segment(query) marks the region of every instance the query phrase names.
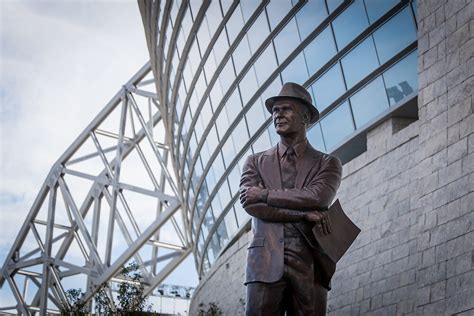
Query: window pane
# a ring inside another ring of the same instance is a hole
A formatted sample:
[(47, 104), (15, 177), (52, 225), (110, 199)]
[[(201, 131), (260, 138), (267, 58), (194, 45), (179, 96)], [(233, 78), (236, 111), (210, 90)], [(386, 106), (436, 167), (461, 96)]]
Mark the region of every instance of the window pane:
[(208, 26), (205, 20), (201, 23), (199, 30), (197, 34), (197, 36), (201, 50), (202, 53), (204, 54), (210, 42), (211, 37), (210, 36)]
[(225, 221), (222, 221), (219, 225), (217, 229), (217, 233), (220, 239), (220, 241), (221, 245), (225, 245), (229, 241), (229, 237), (227, 231), (226, 224), (225, 226)]
[(266, 9), (268, 14), (269, 19), (271, 28), (273, 30), (278, 23), (282, 20), (291, 9), (292, 5), (290, 0), (278, 0), (276, 1), (272, 1), (268, 4)]
[(376, 0), (364, 0), (365, 2), (370, 23), (372, 23), (382, 16), (384, 14), (395, 5), (400, 1), (398, 0), (382, 0), (384, 1)]
[(341, 60), (341, 62), (348, 90), (367, 75), (378, 67), (378, 62), (373, 41), (371, 36), (370, 36), (353, 49), (345, 56)]
[(236, 232), (238, 228), (234, 211), (234, 210), (233, 206), (226, 215), (225, 214), (224, 220), (229, 236), (233, 236)]
[(326, 146), (328, 151), (330, 151), (341, 141), (347, 136), (354, 131), (353, 123), (352, 118), (348, 104), (347, 100), (326, 116), (321, 120), (321, 125), (324, 138)]
[(209, 29), (211, 37), (213, 36), (218, 26), (222, 19), (222, 13), (220, 7), (220, 5), (218, 1), (211, 1), (210, 5), (206, 11), (206, 21), (208, 24)]
[(259, 84), (263, 84), (263, 83), (268, 77), (277, 67), (277, 65), (275, 56), (272, 45), (269, 45), (262, 53), (261, 55), (254, 64), (258, 80), (259, 80)]
[(319, 123), (317, 123), (308, 131), (307, 136), (308, 139), (312, 146), (318, 150), (324, 152), (326, 151), (323, 140), (321, 131), (321, 127)]
[(234, 11), (226, 24), (226, 28), (228, 33), (230, 43), (233, 43), (239, 32), (243, 29), (244, 23), (242, 15), (239, 4)]
[(242, 10), (242, 11), (244, 18), (245, 21), (249, 21), (248, 20), (258, 6), (259, 5), (259, 1), (251, 0), (241, 0), (240, 3)]
[(257, 99), (257, 100), (251, 107), (246, 114), (248, 124), (250, 133), (253, 136), (254, 133), (261, 127), (265, 120), (265, 116), (264, 111), (267, 111), (263, 107), (259, 99)]
[(362, 0), (356, 0), (345, 10), (332, 22), (334, 29), (337, 45), (339, 50), (343, 48), (359, 34), (369, 25), (364, 6)]
[(241, 111), (242, 110), (242, 106), (238, 91), (237, 89), (236, 89), (229, 98), (226, 103), (223, 110), (227, 112), (228, 119), (230, 125), (234, 121), (237, 116)]
[(246, 37), (244, 37), (235, 50), (232, 54), (237, 74), (239, 74), (241, 71), (243, 67), (248, 61), (250, 58), (251, 54), (249, 46)]
[(215, 60), (217, 64), (221, 64), (220, 63), (223, 57), (228, 50), (229, 46), (227, 39), (227, 36), (225, 35), (225, 31), (221, 31), (221, 33), (215, 43), (213, 47), (214, 57), (215, 55)]
[(244, 226), (250, 218), (249, 214), (243, 209), (241, 204), (239, 200), (238, 199), (234, 205), (234, 207), (236, 212), (238, 224), (240, 228), (241, 227)]
[(327, 17), (327, 12), (324, 0), (309, 0), (304, 6), (296, 15), (296, 20), (298, 24), (300, 35), (302, 39), (306, 38), (322, 21), (323, 19)]
[(247, 37), (249, 41), (252, 53), (256, 53), (255, 52), (269, 33), (269, 27), (266, 18), (265, 14), (264, 12), (259, 15), (259, 16), (251, 27), (247, 33)]
[(330, 12), (334, 11), (339, 5), (343, 3), (343, 0), (326, 0), (329, 11)]
[(239, 84), (240, 90), (242, 96), (242, 100), (244, 105), (249, 101), (256, 91), (258, 87), (258, 85), (255, 73), (253, 67), (247, 72), (247, 73), (244, 77)]
[(416, 50), (400, 61), (389, 69), (383, 74), (385, 81), (387, 93), (389, 97), (390, 105), (392, 105), (398, 102), (407, 96), (418, 90), (417, 63), (417, 52)]
[(306, 64), (303, 53), (300, 53), (296, 58), (292, 60), (290, 64), (282, 71), (282, 77), (284, 82), (294, 82), (299, 84), (303, 84), (307, 80), (309, 76), (307, 71)]
[(297, 29), (296, 23), (294, 17), (276, 37), (274, 40), (277, 55), (279, 64), (281, 64), (290, 54), (296, 47), (300, 42)]
[(230, 87), (235, 78), (234, 67), (233, 69), (232, 59), (229, 59), (223, 69), (219, 76), (219, 78), (221, 85), (222, 90), (225, 94)]
[(388, 108), (388, 103), (386, 93), (385, 93), (383, 81), (381, 77), (378, 77), (364, 87), (350, 98), (350, 101), (352, 106), (356, 128), (359, 128), (363, 125), (368, 122), (375, 117), (384, 110)]
[(336, 48), (333, 36), (330, 27), (326, 27), (304, 50), (308, 66), (309, 74), (312, 75), (318, 70), (326, 63), (328, 62), (330, 58), (336, 54)]
[(345, 90), (344, 84), (342, 76), (340, 69), (339, 63), (337, 63), (331, 68), (316, 81), (312, 86), (315, 100), (314, 101), (316, 106), (320, 112), (323, 110), (339, 97)]
[(417, 39), (415, 24), (409, 7), (406, 7), (405, 9), (391, 19), (377, 30), (373, 35), (381, 63), (384, 63), (397, 53)]
[(260, 152), (267, 150), (272, 147), (268, 133), (269, 132), (264, 131), (259, 137), (252, 145), (252, 147), (255, 153)]

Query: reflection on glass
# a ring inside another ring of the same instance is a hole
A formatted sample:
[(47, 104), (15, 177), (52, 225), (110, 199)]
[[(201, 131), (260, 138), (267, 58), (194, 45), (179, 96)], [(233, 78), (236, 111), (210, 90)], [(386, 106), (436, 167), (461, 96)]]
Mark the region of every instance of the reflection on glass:
[(257, 100), (250, 108), (246, 114), (248, 126), (249, 126), (250, 135), (254, 135), (254, 134), (261, 126), (264, 123), (265, 119), (264, 110), (259, 99), (257, 99)]
[(211, 102), (213, 106), (213, 107), (215, 110), (217, 106), (220, 102), (222, 100), (223, 94), (219, 80), (216, 80), (211, 90), (210, 94)]
[(229, 137), (224, 144), (222, 150), (222, 152), (224, 160), (226, 166), (229, 166), (233, 160), (236, 156), (236, 152), (234, 144), (232, 137)]
[(322, 136), (320, 123), (316, 123), (307, 133), (307, 138), (314, 148), (320, 151), (324, 152), (326, 151), (323, 140)]
[(256, 91), (258, 87), (258, 85), (255, 73), (253, 67), (252, 67), (242, 79), (239, 85), (242, 98), (242, 101), (244, 105), (249, 101)]
[(417, 52), (416, 50), (383, 73), (383, 76), (385, 80), (386, 88), (389, 99), (390, 105), (392, 105), (398, 102), (407, 96), (418, 90), (417, 67)]
[(341, 63), (346, 81), (347, 87), (349, 89), (371, 72), (376, 69), (379, 65), (377, 60), (377, 56), (373, 42), (372, 37), (370, 36), (363, 41), (363, 42), (359, 44), (353, 49), (345, 56), (341, 59)]
[(398, 0), (382, 0), (384, 1), (376, 0), (364, 0), (365, 2), (366, 7), (369, 19), (371, 24), (383, 15), (400, 1)]
[(329, 152), (341, 141), (347, 136), (354, 131), (354, 128), (352, 118), (349, 107), (348, 102), (346, 101), (329, 113), (320, 121), (326, 147)]
[(250, 50), (246, 37), (244, 37), (235, 50), (232, 54), (237, 74), (239, 74), (246, 63), (249, 61), (251, 54)]
[(205, 52), (210, 42), (211, 38), (210, 36), (207, 22), (204, 20), (201, 24), (197, 34), (197, 39), (198, 39), (201, 50), (201, 52)]
[(262, 12), (250, 28), (246, 35), (248, 39), (252, 53), (255, 53), (258, 48), (262, 43), (264, 39), (268, 36), (270, 30), (266, 19), (265, 12)]
[(184, 38), (185, 40), (188, 38), (190, 31), (192, 27), (192, 21), (190, 12), (189, 8), (187, 9), (186, 10), (185, 15), (181, 23), (181, 25), (183, 29)]
[(305, 59), (303, 53), (300, 53), (296, 58), (292, 60), (290, 64), (282, 71), (282, 77), (284, 82), (293, 82), (297, 83), (301, 85), (307, 80), (309, 76), (307, 70)]
[(259, 84), (262, 84), (268, 77), (277, 67), (276, 58), (273, 49), (272, 45), (269, 45), (262, 53), (254, 64)]
[(384, 85), (382, 78), (378, 77), (352, 96), (350, 100), (352, 107), (356, 128), (359, 128), (383, 111), (388, 108), (387, 96), (385, 92)]
[(304, 6), (296, 15), (296, 20), (298, 24), (301, 39), (305, 39), (322, 21), (323, 19), (327, 17), (327, 13), (326, 6), (323, 0), (309, 0)]
[(208, 25), (211, 37), (213, 36), (218, 26), (222, 19), (222, 13), (220, 7), (220, 5), (218, 1), (211, 1), (210, 5), (209, 6), (206, 11), (206, 21)]
[(220, 244), (222, 245), (226, 244), (229, 240), (229, 238), (226, 226), (224, 221), (222, 221), (219, 225), (217, 229), (217, 234), (220, 240)]
[(211, 203), (213, 211), (214, 217), (217, 218), (222, 213), (223, 207), (218, 196), (219, 195), (215, 195)]
[(231, 43), (233, 43), (239, 32), (243, 29), (244, 23), (242, 15), (240, 8), (240, 5), (238, 5), (232, 14), (225, 26), (227, 30), (230, 44)]
[(234, 205), (235, 210), (237, 218), (238, 226), (241, 227), (245, 225), (250, 219), (250, 217), (247, 212), (243, 209), (241, 204), (238, 198)]
[(273, 30), (281, 21), (288, 13), (291, 9), (292, 5), (290, 0), (280, 0), (276, 1), (272, 1), (267, 5), (266, 9), (268, 16), (271, 28)]
[[(211, 238), (208, 248), (210, 248), (214, 258), (214, 260), (216, 259), (219, 253), (220, 247), (219, 241), (216, 233), (214, 233)], [(211, 262), (212, 262), (211, 256), (210, 258)]]
[[(226, 13), (229, 9), (233, 1), (231, 0), (220, 0), (223, 12), (224, 12), (224, 16)], [(217, 2), (217, 1), (218, 0), (214, 1)]]
[(380, 62), (383, 63), (387, 61), (397, 53), (413, 42), (417, 40), (416, 30), (413, 18), (409, 7), (407, 7), (383, 25), (373, 34), (378, 54), (379, 54)]
[(316, 106), (320, 112), (322, 111), (334, 101), (343, 93), (345, 92), (345, 88), (340, 68), (339, 63), (337, 63), (332, 67), (315, 82), (312, 86), (314, 94), (314, 101)]
[(343, 0), (326, 0), (329, 11), (329, 12), (333, 12), (339, 5), (343, 3)]
[(258, 6), (259, 5), (259, 1), (249, 0), (241, 0), (240, 3), (242, 11), (243, 16), (245, 21), (249, 21), (248, 20)]
[(238, 228), (235, 214), (234, 209), (232, 206), (224, 218), (224, 220), (229, 236), (233, 236), (236, 232)]
[(234, 90), (232, 94), (226, 102), (223, 111), (226, 111), (229, 123), (230, 125), (233, 122), (242, 109), (242, 106), (239, 95), (238, 90)]
[(228, 60), (222, 71), (219, 76), (219, 80), (221, 84), (221, 87), (224, 92), (228, 90), (235, 78), (234, 68), (233, 67), (232, 63), (232, 59), (228, 59)]
[(267, 131), (264, 131), (257, 139), (252, 145), (253, 151), (256, 153), (264, 151), (272, 147), (272, 144), (271, 146), (269, 135)]
[(240, 121), (235, 128), (233, 132), (232, 137), (234, 141), (235, 148), (237, 152), (241, 150), (244, 145), (245, 145), (249, 138), (249, 137), (245, 120), (240, 120)]
[(362, 0), (355, 0), (352, 4), (343, 11), (333, 22), (334, 31), (338, 48), (339, 50), (343, 48), (359, 34), (369, 25), (364, 6)]
[(290, 54), (297, 46), (300, 42), (300, 41), (296, 24), (294, 17), (288, 23), (279, 33), (275, 38), (274, 41), (279, 64), (281, 64)]
[(308, 62), (308, 66), (309, 74), (312, 75), (318, 70), (326, 63), (328, 62), (330, 58), (336, 54), (336, 48), (330, 26), (328, 26), (304, 49), (304, 53), (306, 57)]
[(213, 47), (213, 49), (214, 55), (216, 63), (219, 64), (227, 51), (228, 51), (229, 45), (227, 39), (226, 32), (222, 30)]
[(241, 171), (238, 165), (235, 165), (231, 172), (228, 174), (227, 179), (228, 184), (229, 184), (231, 196), (238, 192), (240, 179), (241, 173)]

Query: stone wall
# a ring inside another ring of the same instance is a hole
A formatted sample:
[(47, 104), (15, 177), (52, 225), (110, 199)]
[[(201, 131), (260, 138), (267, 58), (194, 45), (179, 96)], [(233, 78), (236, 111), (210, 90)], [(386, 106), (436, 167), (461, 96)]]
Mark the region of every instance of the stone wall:
[[(389, 118), (369, 131), (367, 138), (367, 151), (343, 166), (343, 179), (337, 196), (346, 212), (362, 230), (357, 240), (338, 264), (328, 299), (328, 315), (366, 315), (392, 315), (409, 314), (436, 315), (455, 314), (466, 315), (474, 313), (474, 225), (474, 122), (472, 93), (474, 89), (474, 38), (474, 1), (455, 0), (451, 1), (424, 1), (418, 0), (419, 37), (419, 93), (418, 97), (419, 119), (413, 122), (403, 118)], [(191, 314), (196, 316), (199, 303), (216, 302), (226, 315), (242, 315), (245, 290), (243, 285), (246, 249), (251, 233), (246, 233), (219, 258), (196, 291), (191, 306)]]

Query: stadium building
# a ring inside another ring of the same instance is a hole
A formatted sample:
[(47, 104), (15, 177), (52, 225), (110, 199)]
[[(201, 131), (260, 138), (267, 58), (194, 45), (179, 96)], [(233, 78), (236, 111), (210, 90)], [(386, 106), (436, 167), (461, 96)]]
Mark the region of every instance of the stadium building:
[(474, 306), (467, 300), (471, 293), (459, 284), (471, 279), (472, 227), (472, 176), (472, 2), (371, 0), (340, 1), (336, 0), (288, 1), (171, 1), (151, 3), (139, 2), (146, 31), (159, 100), (167, 116), (173, 162), (194, 242), (193, 254), (200, 279), (190, 311), (195, 313), (201, 304), (216, 303), (227, 315), (243, 311), (245, 288), (243, 284), (246, 248), (250, 235), (250, 218), (241, 207), (238, 197), (238, 185), (243, 163), (247, 156), (275, 145), (279, 141), (263, 103), (266, 98), (277, 94), (283, 83), (289, 81), (301, 84), (309, 90), (322, 117), (308, 132), (308, 139), (318, 150), (337, 155), (344, 164), (342, 184), (337, 196), (348, 214), (362, 229), (361, 235), (338, 265), (328, 303), (329, 312), (400, 314), (416, 312), (461, 312)]

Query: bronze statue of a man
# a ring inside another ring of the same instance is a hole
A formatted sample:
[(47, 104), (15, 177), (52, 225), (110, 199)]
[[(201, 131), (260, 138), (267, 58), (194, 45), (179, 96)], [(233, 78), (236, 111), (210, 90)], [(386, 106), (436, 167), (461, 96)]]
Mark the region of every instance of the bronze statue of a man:
[(297, 315), (325, 315), (326, 309), (327, 292), (330, 288), (330, 280), (335, 270), (335, 263), (326, 256), (319, 246), (312, 232), (312, 228), (316, 225), (321, 234), (330, 234), (331, 226), (326, 210), (334, 198), (341, 181), (342, 167), (340, 160), (336, 157), (316, 150), (310, 145), (306, 137), (306, 128), (319, 119), (319, 112), (312, 103), (311, 96), (305, 88), (295, 83), (285, 83), (279, 95), (266, 100), (265, 106), (272, 115), (275, 128), (280, 137), (280, 142), (274, 147), (266, 151), (249, 156), (244, 164), (240, 187), (240, 199), (244, 208), (252, 217), (252, 228), (254, 236), (248, 247), (246, 278), (247, 293), (246, 315)]

